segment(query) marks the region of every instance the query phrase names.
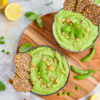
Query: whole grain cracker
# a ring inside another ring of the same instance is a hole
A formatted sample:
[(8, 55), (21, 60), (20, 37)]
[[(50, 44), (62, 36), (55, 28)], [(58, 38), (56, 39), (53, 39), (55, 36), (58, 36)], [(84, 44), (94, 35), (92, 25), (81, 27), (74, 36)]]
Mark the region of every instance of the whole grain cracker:
[(93, 3), (92, 0), (79, 0), (77, 1), (76, 12), (81, 13), (83, 12), (86, 7)]
[(90, 20), (93, 24), (97, 26), (98, 25), (100, 24), (100, 6), (99, 6), (95, 4), (93, 4), (89, 5), (87, 8), (86, 6), (84, 13), (83, 11), (83, 16), (84, 16)]
[(67, 10), (71, 11), (75, 11), (75, 7), (77, 2), (77, 0), (65, 0), (64, 5), (64, 9)]

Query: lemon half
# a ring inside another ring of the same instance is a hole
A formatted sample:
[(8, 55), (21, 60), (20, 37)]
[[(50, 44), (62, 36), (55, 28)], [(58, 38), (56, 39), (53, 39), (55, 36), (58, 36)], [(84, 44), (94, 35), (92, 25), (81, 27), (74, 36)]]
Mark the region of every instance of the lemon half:
[(20, 18), (22, 14), (22, 8), (19, 4), (15, 3), (10, 3), (12, 4), (7, 5), (4, 12), (6, 17), (7, 17), (8, 20), (14, 21)]
[(100, 96), (99, 94), (93, 94), (90, 98), (89, 100), (99, 100), (99, 96)]
[(0, 0), (0, 9), (4, 8), (7, 4), (8, 0)]

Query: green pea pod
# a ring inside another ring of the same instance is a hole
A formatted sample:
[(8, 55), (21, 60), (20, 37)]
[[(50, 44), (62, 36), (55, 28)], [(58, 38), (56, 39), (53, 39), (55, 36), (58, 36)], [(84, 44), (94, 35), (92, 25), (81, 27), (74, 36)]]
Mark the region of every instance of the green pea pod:
[(82, 75), (75, 75), (74, 78), (80, 80), (82, 80), (87, 78), (95, 71), (91, 70), (90, 69), (89, 73)]
[(73, 72), (80, 74), (87, 74), (91, 71), (89, 70), (82, 70), (71, 65), (71, 68)]
[(94, 47), (93, 45), (92, 50), (89, 55), (82, 59), (81, 61), (84, 62), (89, 61), (93, 56), (95, 52), (95, 45)]

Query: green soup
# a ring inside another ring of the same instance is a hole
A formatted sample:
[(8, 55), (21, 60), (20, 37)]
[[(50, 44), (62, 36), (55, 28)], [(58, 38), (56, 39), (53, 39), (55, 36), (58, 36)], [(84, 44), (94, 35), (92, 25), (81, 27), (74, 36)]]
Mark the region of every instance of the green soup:
[(53, 49), (48, 47), (43, 46), (45, 47), (40, 46), (42, 47), (38, 47), (34, 49), (29, 52), (28, 52), (32, 57), (31, 65), (30, 66), (30, 80), (33, 85), (32, 91), (35, 93), (42, 95), (46, 95), (51, 94), (56, 92), (64, 86), (64, 85), (67, 81), (69, 73), (69, 70), (68, 65), (66, 61), (65, 57), (64, 57), (59, 53)]
[(59, 11), (55, 17), (53, 25), (53, 34), (56, 40), (60, 45), (62, 47), (67, 50), (76, 51), (80, 51), (84, 50), (88, 48), (93, 44), (96, 39), (98, 35), (98, 26), (95, 26), (91, 23), (92, 22), (80, 14), (79, 13), (75, 13), (70, 11), (66, 11), (63, 9)]

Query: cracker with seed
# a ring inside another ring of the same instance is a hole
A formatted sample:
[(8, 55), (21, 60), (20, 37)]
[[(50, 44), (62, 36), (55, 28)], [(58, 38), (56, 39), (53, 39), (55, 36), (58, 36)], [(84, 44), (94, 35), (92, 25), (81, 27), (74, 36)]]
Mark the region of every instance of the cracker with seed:
[(75, 11), (75, 8), (77, 0), (65, 0), (64, 5), (64, 9), (67, 10), (71, 11)]
[(13, 80), (13, 85), (16, 90), (16, 91), (25, 92), (29, 92), (32, 88), (32, 86), (29, 80), (29, 70), (30, 72), (29, 68), (30, 70), (31, 56), (29, 54), (25, 53), (18, 53), (14, 58), (15, 68), (15, 72)]
[(28, 79), (24, 79), (18, 78), (20, 77), (16, 75), (18, 74), (15, 74), (13, 80), (13, 85), (16, 90), (16, 91), (23, 92), (29, 92), (32, 88), (32, 86), (29, 80)]
[(81, 13), (83, 12), (86, 7), (93, 3), (91, 0), (79, 0), (77, 1), (76, 12)]
[(89, 5), (87, 8), (86, 6), (84, 13), (83, 11), (83, 16), (84, 16), (90, 20), (93, 24), (97, 26), (98, 25), (100, 24), (100, 6), (99, 6), (95, 4), (93, 4)]

